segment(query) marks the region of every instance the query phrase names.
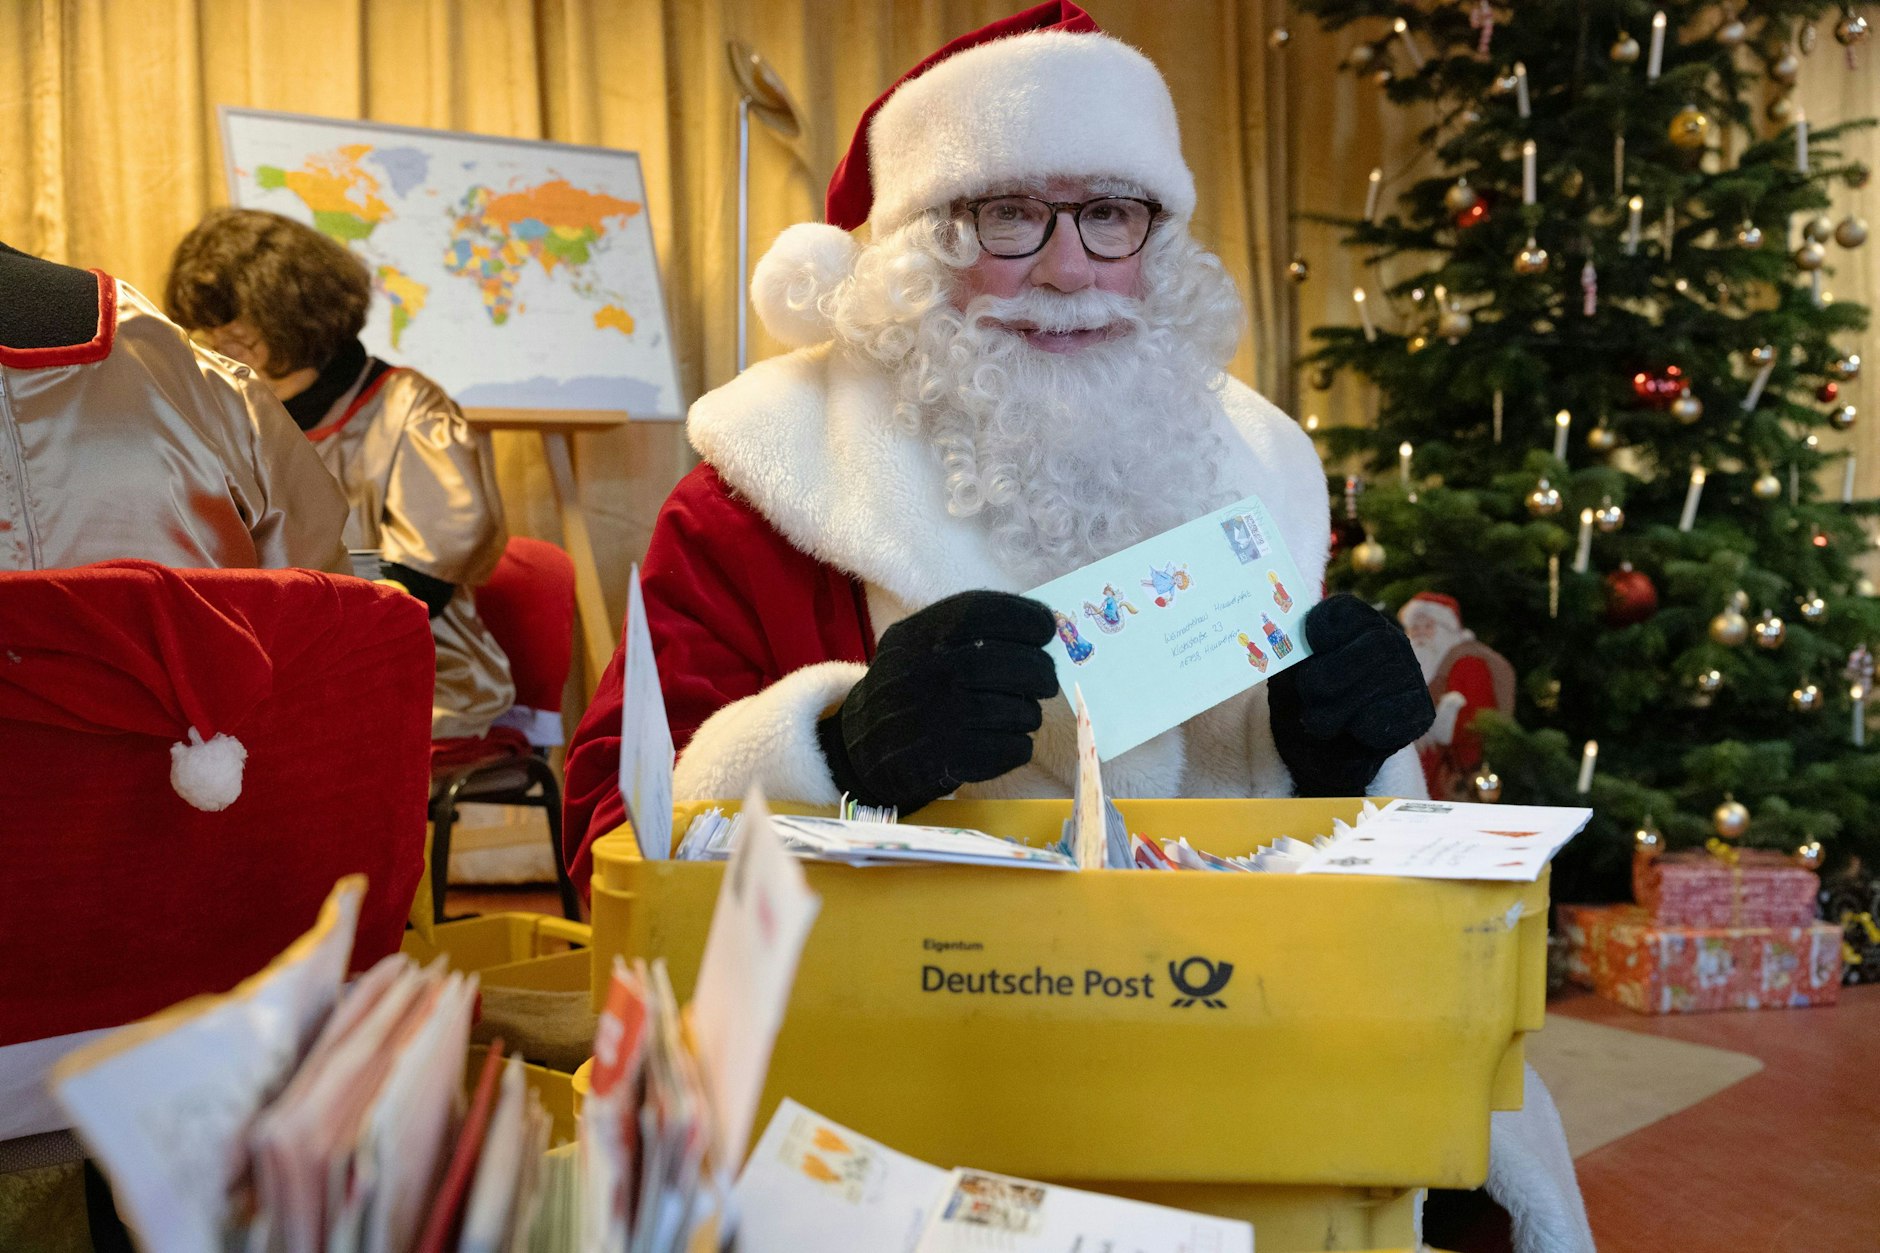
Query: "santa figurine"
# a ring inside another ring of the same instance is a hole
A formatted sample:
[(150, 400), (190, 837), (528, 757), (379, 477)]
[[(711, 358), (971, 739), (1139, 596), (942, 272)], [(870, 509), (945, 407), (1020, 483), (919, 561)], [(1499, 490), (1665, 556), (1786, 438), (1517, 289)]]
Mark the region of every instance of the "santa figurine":
[(1455, 800), (1474, 800), (1469, 791), (1471, 779), (1483, 760), (1480, 738), (1471, 725), (1479, 711), (1490, 708), (1511, 716), (1514, 710), (1516, 677), (1510, 663), (1463, 627), (1458, 602), (1447, 595), (1427, 592), (1414, 595), (1399, 611), (1398, 618), (1409, 637), (1436, 707), (1435, 723), (1416, 743), (1431, 797)]

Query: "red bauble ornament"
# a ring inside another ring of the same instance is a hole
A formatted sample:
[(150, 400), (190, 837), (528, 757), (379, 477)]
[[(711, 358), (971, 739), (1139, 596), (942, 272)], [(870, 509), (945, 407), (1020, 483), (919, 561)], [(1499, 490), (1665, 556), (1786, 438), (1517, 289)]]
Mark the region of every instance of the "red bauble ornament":
[(1645, 621), (1654, 615), (1658, 607), (1658, 594), (1650, 578), (1627, 563), (1606, 577), (1607, 598), (1606, 620), (1611, 627), (1629, 626)]
[(1657, 371), (1641, 370), (1635, 373), (1632, 379), (1632, 388), (1635, 395), (1641, 402), (1655, 408), (1663, 409), (1668, 407), (1684, 390), (1687, 385), (1684, 372), (1680, 366), (1668, 365)]
[(1823, 403), (1831, 403), (1838, 397), (1839, 391), (1838, 383), (1834, 381), (1826, 381), (1818, 389), (1816, 394), (1819, 401)]
[(1468, 229), (1478, 225), (1487, 220), (1490, 212), (1488, 198), (1480, 195), (1474, 203), (1454, 217), (1455, 226), (1460, 229)]

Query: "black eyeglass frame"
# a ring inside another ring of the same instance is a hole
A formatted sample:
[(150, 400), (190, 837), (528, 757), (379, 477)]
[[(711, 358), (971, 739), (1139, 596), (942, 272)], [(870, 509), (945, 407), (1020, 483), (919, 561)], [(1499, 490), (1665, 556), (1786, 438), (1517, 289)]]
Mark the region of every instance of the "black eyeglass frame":
[[(1071, 213), (1080, 244), (1088, 256), (1101, 261), (1120, 261), (1139, 254), (1145, 246), (1155, 227), (1163, 218), (1163, 204), (1143, 197), (1112, 195), (1098, 196), (1082, 202), (1054, 202), (1038, 197), (1019, 194), (1003, 194), (966, 201), (961, 206), (973, 222), (976, 238), (989, 255), (1002, 259), (1021, 259), (1037, 255), (1050, 243), (1060, 216), (1067, 212)], [(994, 253), (985, 245), (978, 220), (978, 212), (985, 205), (1002, 200), (1027, 200), (1044, 205), (1052, 211), (1040, 243), (1028, 252), (1016, 254)], [(1142, 205), (1150, 211), (1150, 218), (1141, 242), (1128, 253), (1112, 257), (1093, 252), (1082, 234), (1082, 213), (1089, 206), (1109, 201), (1125, 201)]]

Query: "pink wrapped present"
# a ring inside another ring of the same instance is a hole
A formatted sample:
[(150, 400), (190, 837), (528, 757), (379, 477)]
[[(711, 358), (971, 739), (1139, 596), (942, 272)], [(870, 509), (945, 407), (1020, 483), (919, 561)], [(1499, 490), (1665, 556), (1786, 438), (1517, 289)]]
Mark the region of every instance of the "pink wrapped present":
[(1634, 896), (1656, 925), (1670, 927), (1724, 928), (1805, 927), (1815, 922), (1819, 880), (1815, 872), (1797, 866), (1780, 854), (1768, 851), (1728, 849), (1735, 863), (1702, 850), (1668, 854), (1651, 861), (1636, 860), (1633, 869)]
[(1568, 976), (1603, 996), (1642, 1013), (1678, 1013), (1830, 1005), (1838, 1001), (1842, 969), (1841, 931), (1825, 921), (1785, 928), (1687, 928), (1659, 926), (1638, 906), (1562, 906), (1556, 914), (1569, 946)]

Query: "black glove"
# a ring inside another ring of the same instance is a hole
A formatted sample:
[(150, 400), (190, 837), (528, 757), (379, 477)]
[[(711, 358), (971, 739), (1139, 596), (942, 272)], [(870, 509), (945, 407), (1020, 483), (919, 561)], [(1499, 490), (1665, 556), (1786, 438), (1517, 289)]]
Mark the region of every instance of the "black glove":
[(1298, 796), (1360, 796), (1387, 758), (1422, 735), (1434, 722), (1434, 707), (1411, 644), (1399, 625), (1351, 594), (1329, 596), (1307, 614), (1303, 630), (1313, 655), (1273, 677), (1269, 684), (1270, 723), (1277, 750), (1290, 770)]
[(868, 805), (894, 805), (904, 812), (917, 809), (966, 783), (994, 779), (1030, 761), (1033, 749), (1030, 736), (1042, 723), (1041, 703), (1059, 690), (1053, 665), (1044, 648), (1056, 632), (1054, 616), (1044, 604), (1008, 593), (973, 591), (949, 597), (889, 627), (882, 635), (875, 659), (836, 712), (818, 723), (818, 740), (838, 788)]

